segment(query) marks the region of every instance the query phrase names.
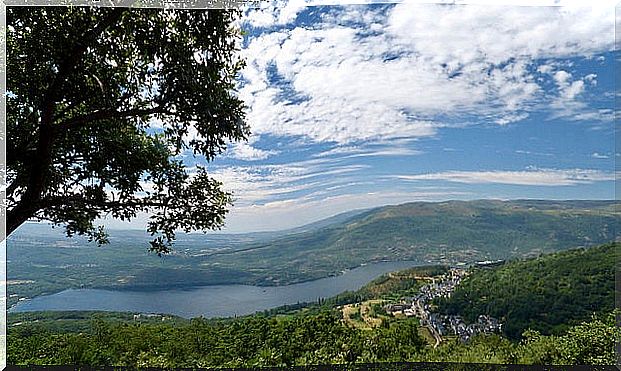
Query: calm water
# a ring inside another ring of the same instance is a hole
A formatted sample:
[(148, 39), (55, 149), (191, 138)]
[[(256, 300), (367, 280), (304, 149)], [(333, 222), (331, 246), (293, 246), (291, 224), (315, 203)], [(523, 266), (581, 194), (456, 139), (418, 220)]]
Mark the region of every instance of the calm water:
[(382, 274), (415, 266), (422, 264), (411, 261), (385, 262), (371, 264), (354, 269), (341, 275), (293, 285), (274, 287), (262, 287), (242, 285), (221, 285), (182, 290), (177, 289), (151, 292), (99, 290), (93, 289), (70, 289), (56, 294), (38, 297), (31, 300), (21, 302), (9, 310), (13, 312), (52, 310), (87, 310), (124, 311), (148, 313), (167, 313), (189, 318), (201, 316), (208, 317), (224, 317), (244, 315), (288, 304), (313, 301), (333, 296), (347, 290), (355, 290)]

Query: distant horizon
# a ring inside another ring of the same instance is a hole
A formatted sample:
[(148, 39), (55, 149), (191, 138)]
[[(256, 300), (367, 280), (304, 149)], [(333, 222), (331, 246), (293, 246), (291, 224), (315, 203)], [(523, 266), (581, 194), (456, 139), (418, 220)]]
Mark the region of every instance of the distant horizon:
[[(448, 199), (432, 201), (424, 200), (426, 201), (407, 201), (402, 203), (388, 204), (373, 207), (352, 209), (337, 213), (326, 217), (301, 224), (292, 227), (274, 230), (235, 231), (219, 230), (215, 230), (207, 231), (206, 235), (236, 235), (285, 232), (291, 230), (300, 229), (313, 224), (318, 223), (347, 214), (354, 214), (390, 206), (400, 206), (413, 203), (423, 203), (434, 204), (452, 202), (466, 202), (489, 201), (511, 202), (522, 201), (547, 201), (564, 202), (587, 201), (621, 202), (619, 199), (596, 199), (592, 198), (586, 199), (552, 199), (530, 198), (501, 199), (499, 198), (479, 198), (477, 199)], [(24, 225), (43, 226), (47, 225), (52, 229), (52, 223), (47, 221), (27, 221), (14, 232), (19, 233)], [(106, 226), (107, 231), (131, 231), (147, 233), (145, 228), (132, 227), (128, 228), (116, 228)], [(178, 235), (201, 235), (206, 234), (200, 231), (196, 231), (188, 233), (182, 231), (178, 231)], [(58, 225), (57, 229), (62, 232), (65, 228)]]

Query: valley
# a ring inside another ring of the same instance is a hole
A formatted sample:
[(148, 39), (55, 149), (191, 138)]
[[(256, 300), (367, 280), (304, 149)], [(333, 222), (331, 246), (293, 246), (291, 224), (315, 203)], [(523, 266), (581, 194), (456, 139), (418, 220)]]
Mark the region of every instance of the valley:
[(180, 234), (172, 254), (160, 258), (147, 252), (147, 234), (141, 231), (111, 231), (110, 244), (99, 247), (81, 238), (68, 239), (58, 230), (48, 231), (42, 226), (26, 226), (8, 238), (9, 307), (24, 298), (30, 298), (71, 288), (92, 288), (122, 290), (156, 290), (230, 284), (277, 286), (310, 281), (340, 274), (344, 271), (366, 264), (384, 261), (417, 261), (423, 264), (471, 264), (477, 261), (532, 256), (574, 247), (591, 246), (615, 240), (615, 230), (621, 229), (621, 218), (615, 211), (616, 201), (548, 201), (526, 200), (509, 201), (480, 200), (476, 201), (418, 202), (349, 213), (291, 231), (239, 235), (217, 234)]

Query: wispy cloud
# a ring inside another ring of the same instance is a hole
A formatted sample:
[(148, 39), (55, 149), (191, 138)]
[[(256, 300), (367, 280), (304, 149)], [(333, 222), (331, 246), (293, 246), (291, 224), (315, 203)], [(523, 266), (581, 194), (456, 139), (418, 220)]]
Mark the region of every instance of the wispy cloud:
[(516, 150), (515, 153), (527, 155), (542, 156), (551, 157), (555, 155), (551, 153), (538, 152), (536, 151), (523, 150)]
[[(597, 75), (592, 73), (586, 75), (582, 77), (576, 77), (558, 66), (554, 68), (539, 69), (541, 72), (551, 77), (558, 88), (556, 95), (552, 95), (550, 100), (548, 106), (551, 111), (548, 117), (549, 120), (556, 119), (562, 119), (568, 121), (582, 121), (601, 124), (611, 123), (614, 119), (614, 113), (613, 108), (593, 108), (588, 105), (586, 101), (578, 99), (589, 87), (593, 87), (597, 85)], [(612, 97), (605, 97), (610, 105), (612, 107), (614, 103)]]
[(279, 154), (281, 152), (274, 150), (263, 150), (252, 146), (246, 143), (241, 143), (233, 145), (230, 151), (230, 157), (241, 160), (247, 161), (251, 161), (264, 160), (271, 156)]
[(614, 173), (605, 172), (597, 170), (587, 169), (566, 169), (562, 170), (556, 169), (532, 169), (521, 171), (502, 171), (498, 170), (490, 171), (449, 171), (425, 174), (409, 175), (396, 175), (394, 178), (405, 180), (419, 181), (424, 180), (446, 181), (453, 182), (473, 184), (495, 183), (506, 184), (532, 186), (567, 186), (591, 183), (601, 181), (613, 181), (615, 178)]
[(597, 152), (593, 152), (591, 156), (592, 158), (601, 159), (607, 159), (611, 157), (605, 154), (601, 154)]
[(233, 193), (237, 201), (235, 205), (240, 206), (258, 204), (263, 204), (287, 197), (305, 195), (332, 185), (350, 181), (356, 178), (355, 174), (369, 167), (363, 164), (345, 164), (324, 159), (313, 159), (285, 164), (274, 164), (243, 166), (225, 166), (217, 167), (211, 170), (212, 177), (222, 182), (225, 189)]
[(313, 154), (312, 157), (338, 157), (342, 159), (353, 158), (388, 156), (408, 156), (419, 155), (423, 153), (422, 151), (411, 148), (396, 146), (382, 146), (373, 145), (369, 146), (338, 146), (326, 151)]

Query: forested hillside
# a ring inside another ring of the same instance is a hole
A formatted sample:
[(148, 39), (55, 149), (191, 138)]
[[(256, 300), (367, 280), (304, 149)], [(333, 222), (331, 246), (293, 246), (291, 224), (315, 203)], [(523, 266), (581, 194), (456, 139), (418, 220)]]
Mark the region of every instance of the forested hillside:
[(528, 332), (524, 341), (519, 343), (510, 341), (497, 335), (479, 335), (466, 344), (451, 339), (434, 349), (419, 335), (417, 321), (413, 319), (394, 321), (387, 326), (369, 330), (350, 327), (341, 322), (340, 311), (323, 309), (318, 313), (267, 317), (257, 316), (232, 320), (215, 321), (196, 319), (178, 324), (105, 321), (98, 318), (90, 322), (89, 328), (76, 332), (51, 331), (34, 323), (10, 327), (8, 335), (8, 364), (51, 365), (106, 365), (142, 367), (242, 367), (374, 362), (418, 362), (422, 361), (443, 362), (534, 364), (614, 364), (614, 345), (621, 332), (615, 325), (613, 314), (592, 318), (571, 328), (562, 336), (543, 336), (535, 332)]
[(473, 322), (479, 314), (484, 313), (500, 319), (504, 324), (503, 333), (509, 337), (516, 340), (528, 328), (539, 331), (544, 334), (560, 334), (571, 324), (588, 319), (594, 313), (600, 313), (613, 310), (615, 301), (615, 265), (619, 258), (619, 242), (586, 249), (576, 249), (543, 256), (534, 259), (511, 261), (500, 267), (477, 269), (460, 284), (449, 300), (439, 300), (439, 310), (447, 313), (454, 314), (458, 313)]

